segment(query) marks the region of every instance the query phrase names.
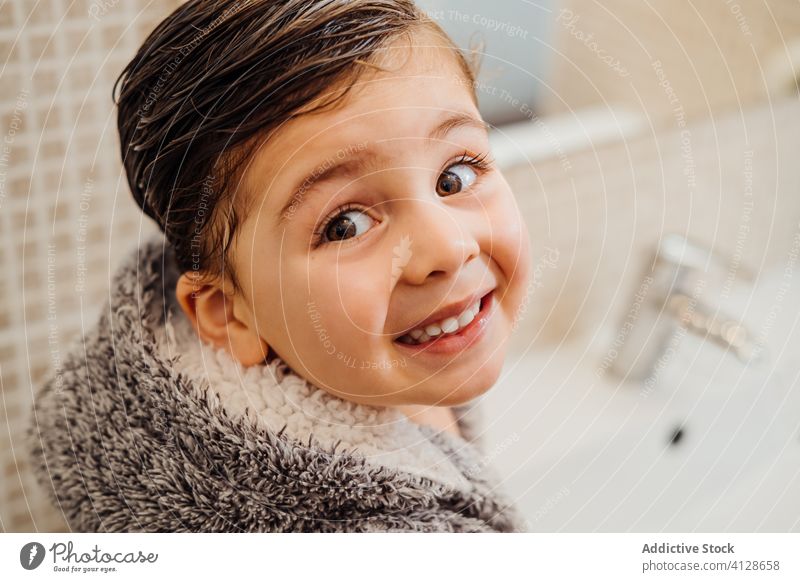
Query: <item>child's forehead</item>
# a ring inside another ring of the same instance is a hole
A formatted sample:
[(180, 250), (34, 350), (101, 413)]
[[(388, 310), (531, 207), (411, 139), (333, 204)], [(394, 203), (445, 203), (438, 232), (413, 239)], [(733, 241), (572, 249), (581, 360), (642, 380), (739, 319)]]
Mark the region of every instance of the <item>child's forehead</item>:
[(285, 172), (295, 165), (344, 156), (343, 151), (354, 147), (363, 148), (391, 140), (394, 149), (419, 147), (419, 140), (427, 137), (431, 128), (440, 119), (455, 111), (470, 112), (476, 117), (480, 117), (471, 96), (471, 89), (455, 63), (442, 59), (432, 64), (430, 60), (421, 60), (421, 66), (406, 66), (400, 71), (370, 73), (359, 78), (344, 98), (326, 110), (298, 115), (267, 138), (252, 165), (258, 167), (258, 174)]
[(281, 127), (267, 143), (271, 142), (275, 150), (285, 153), (288, 146), (318, 149), (314, 146), (330, 146), (342, 142), (358, 142), (394, 136), (412, 137), (425, 135), (432, 121), (453, 110), (474, 110), (475, 116), (479, 115), (471, 96), (471, 89), (454, 61), (441, 59), (435, 66), (407, 67), (400, 73), (374, 72), (359, 78), (346, 95), (330, 109), (299, 115)]
[(350, 157), (363, 157), (373, 153), (372, 161), (383, 164), (404, 156), (411, 150), (420, 150), (432, 129), (447, 116), (459, 111), (480, 119), (474, 97), (474, 89), (466, 77), (452, 48), (439, 35), (417, 33), (410, 38), (406, 34), (386, 46), (386, 50), (352, 79), (346, 79), (329, 89), (321, 98), (322, 103), (337, 96), (332, 105), (316, 111), (298, 113), (266, 136), (248, 164), (243, 178), (248, 197), (265, 202), (267, 198), (280, 197), (294, 188), (299, 179)]

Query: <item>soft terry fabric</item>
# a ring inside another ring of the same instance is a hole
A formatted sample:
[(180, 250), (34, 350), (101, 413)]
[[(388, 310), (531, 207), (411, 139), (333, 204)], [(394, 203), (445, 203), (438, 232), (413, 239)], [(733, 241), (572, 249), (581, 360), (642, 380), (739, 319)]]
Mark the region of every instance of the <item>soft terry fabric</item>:
[(455, 408), (463, 438), (414, 423), (392, 408), (357, 405), (337, 398), (303, 380), (279, 358), (257, 366), (243, 367), (226, 353), (200, 341), (174, 299), (174, 289), (178, 274), (171, 252), (160, 234), (146, 242), (126, 259), (112, 281), (110, 297), (95, 327), (68, 353), (58, 382), (52, 377), (36, 395), (30, 437), (34, 468), (73, 531), (454, 531), (499, 532), (522, 531), (524, 521), (498, 487), (484, 454), (476, 423), (477, 408), (474, 403)]

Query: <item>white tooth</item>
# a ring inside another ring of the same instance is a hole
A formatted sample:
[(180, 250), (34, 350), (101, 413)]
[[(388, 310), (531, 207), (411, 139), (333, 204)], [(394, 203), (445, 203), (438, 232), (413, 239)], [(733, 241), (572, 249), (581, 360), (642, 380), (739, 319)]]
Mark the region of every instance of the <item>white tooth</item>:
[(420, 336), (424, 333), (423, 330), (419, 329), (413, 329), (409, 334), (413, 339), (418, 340)]
[(473, 314), (473, 316), (475, 316), (479, 313), (480, 309), (480, 300), (479, 300), (472, 306), (471, 310)]
[(429, 340), (430, 338), (430, 336), (426, 333), (423, 332), (421, 336), (417, 339), (418, 343), (423, 343)]
[(454, 317), (449, 317), (441, 323), (441, 330), (446, 333), (451, 333), (456, 331), (459, 327), (458, 319)]
[(426, 326), (425, 331), (428, 335), (433, 337), (437, 336), (442, 333), (442, 331), (438, 324), (431, 324), (431, 325)]
[(472, 310), (466, 310), (458, 319), (458, 323), (459, 327), (463, 327), (470, 323), (474, 319), (475, 315)]

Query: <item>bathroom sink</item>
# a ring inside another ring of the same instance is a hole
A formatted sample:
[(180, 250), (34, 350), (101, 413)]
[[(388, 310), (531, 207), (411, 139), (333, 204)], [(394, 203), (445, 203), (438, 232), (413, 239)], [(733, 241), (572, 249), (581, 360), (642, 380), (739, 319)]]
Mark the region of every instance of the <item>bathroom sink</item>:
[[(508, 358), (499, 383), (485, 397), (487, 456), (505, 478), (504, 487), (526, 513), (531, 531), (793, 531), (800, 529), (800, 443), (797, 424), (800, 419), (800, 323), (800, 283), (782, 292), (783, 270), (762, 278), (756, 288), (741, 287), (727, 298), (725, 308), (745, 314), (749, 327), (762, 334), (765, 346), (758, 360), (743, 364), (728, 350), (692, 334), (677, 332), (671, 341), (673, 350), (645, 382), (615, 378), (603, 364), (611, 337), (598, 337), (586, 344), (565, 344), (556, 349), (530, 348)], [(771, 316), (779, 296), (784, 309), (781, 318)]]

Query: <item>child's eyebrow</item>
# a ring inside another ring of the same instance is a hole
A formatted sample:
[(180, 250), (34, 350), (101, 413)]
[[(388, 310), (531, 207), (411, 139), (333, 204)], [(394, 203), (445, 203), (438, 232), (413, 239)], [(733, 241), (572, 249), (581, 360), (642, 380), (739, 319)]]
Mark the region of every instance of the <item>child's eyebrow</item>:
[[(302, 179), (292, 190), (289, 198), (277, 215), (277, 226), (281, 227), (296, 210), (307, 201), (309, 193), (317, 186), (327, 181), (349, 176), (356, 174), (372, 164), (379, 155), (368, 148), (351, 157), (347, 157), (318, 173), (314, 172)], [(463, 127), (470, 127), (488, 131), (490, 127), (485, 121), (466, 112), (455, 112), (445, 117), (430, 131), (427, 139), (430, 141), (439, 140), (451, 131)], [(298, 199), (301, 188), (303, 193)], [(289, 212), (294, 207), (293, 212)]]

